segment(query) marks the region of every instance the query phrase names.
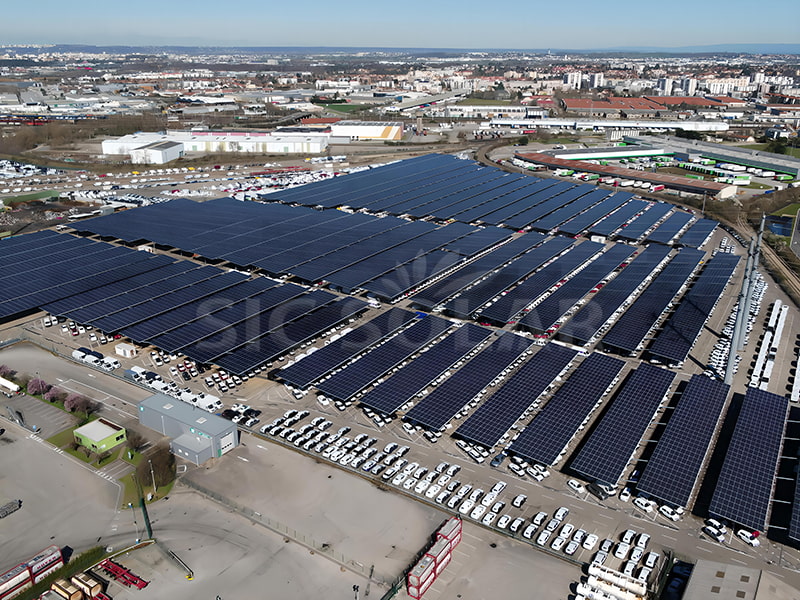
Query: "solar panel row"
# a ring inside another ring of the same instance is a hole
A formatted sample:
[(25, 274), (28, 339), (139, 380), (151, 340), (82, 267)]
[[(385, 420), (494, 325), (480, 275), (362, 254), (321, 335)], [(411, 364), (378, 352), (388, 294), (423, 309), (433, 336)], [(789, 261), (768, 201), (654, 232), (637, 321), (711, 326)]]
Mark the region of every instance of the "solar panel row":
[(601, 343), (603, 348), (625, 353), (635, 353), (642, 345), (645, 338), (669, 304), (684, 285), (704, 256), (703, 252), (691, 249), (682, 249), (650, 284), (646, 290), (637, 298), (603, 338)]
[(667, 246), (651, 245), (639, 254), (633, 262), (589, 299), (557, 332), (557, 338), (566, 342), (576, 344), (586, 344), (595, 337), (609, 320), (627, 303), (632, 302), (636, 292), (659, 265), (668, 257), (670, 250)]
[(572, 277), (538, 304), (519, 321), (518, 327), (534, 333), (543, 334), (549, 331), (587, 294), (623, 264), (634, 252), (634, 247), (618, 243), (610, 248)]
[(672, 205), (664, 203), (657, 203), (628, 224), (628, 225), (616, 234), (621, 239), (631, 241), (637, 241), (650, 229), (673, 209)]
[(414, 313), (398, 308), (392, 308), (335, 340), (332, 341), (306, 357), (280, 370), (278, 376), (289, 385), (303, 389), (349, 361), (383, 339), (409, 324), (415, 317)]
[(689, 502), (707, 454), (713, 446), (712, 441), (728, 395), (729, 386), (701, 375), (693, 375), (689, 381), (650, 458), (637, 485), (637, 489), (673, 506), (689, 507)]
[(448, 379), (420, 401), (405, 415), (405, 419), (413, 423), (421, 425), (432, 431), (439, 431), (506, 369), (508, 368), (526, 352), (530, 352), (533, 341), (511, 333), (506, 332)]
[(653, 419), (675, 377), (675, 373), (643, 362), (627, 379), (594, 430), (589, 435), (570, 465), (571, 469), (581, 474), (589, 480), (596, 480), (613, 486), (617, 484), (628, 464), (636, 452), (642, 438)]
[(566, 451), (566, 447), (583, 426), (593, 411), (602, 401), (602, 396), (616, 381), (625, 363), (621, 360), (601, 354), (593, 353), (583, 361), (539, 412), (535, 416), (509, 448), (512, 453), (539, 464), (550, 465), (557, 464)]
[(677, 243), (680, 245), (693, 248), (701, 248), (716, 228), (718, 224), (717, 222), (709, 219), (700, 219), (693, 224), (678, 238)]
[(588, 192), (577, 200), (559, 208), (548, 215), (537, 220), (531, 223), (530, 227), (537, 231), (547, 232), (555, 229), (612, 195), (609, 191), (596, 188)]
[(668, 244), (677, 236), (679, 232), (687, 226), (694, 217), (687, 213), (676, 211), (648, 235), (645, 241), (648, 242)]
[(602, 200), (599, 203), (585, 211), (573, 217), (559, 226), (559, 231), (567, 235), (576, 236), (586, 231), (594, 224), (622, 206), (632, 198), (633, 194), (627, 193), (616, 193)]
[(575, 351), (556, 344), (550, 343), (539, 350), (529, 361), (524, 364), (486, 401), (456, 430), (455, 435), (465, 440), (490, 448), (496, 445), (511, 427), (520, 417), (555, 381), (560, 374), (567, 369), (577, 354)]
[(713, 516), (726, 519), (755, 531), (765, 531), (767, 526), (772, 492), (781, 451), (788, 408), (788, 398), (754, 388), (748, 388), (745, 396), (708, 511)]
[(707, 262), (704, 269), (675, 311), (666, 322), (663, 328), (657, 335), (649, 351), (652, 356), (671, 363), (682, 363), (687, 357), (699, 334), (730, 279), (739, 261), (739, 256), (727, 253), (718, 253)]
[(491, 330), (468, 323), (458, 328), (387, 380), (371, 389), (359, 399), (360, 403), (385, 415), (392, 415), (466, 356), (493, 334)]
[(506, 293), (481, 311), (480, 318), (485, 320), (503, 325), (514, 318), (518, 314), (557, 284), (565, 279), (576, 269), (582, 266), (588, 261), (599, 255), (604, 248), (602, 244), (591, 242), (583, 242), (578, 245), (535, 273), (519, 285)]
[(349, 401), (371, 384), (440, 336), (453, 324), (449, 321), (428, 315), (394, 337), (387, 340), (381, 345), (352, 363), (345, 369), (318, 384), (317, 389), (328, 397), (344, 401)]
[(589, 229), (589, 232), (598, 235), (609, 236), (650, 206), (648, 202), (643, 200), (633, 199), (605, 218), (601, 220)]

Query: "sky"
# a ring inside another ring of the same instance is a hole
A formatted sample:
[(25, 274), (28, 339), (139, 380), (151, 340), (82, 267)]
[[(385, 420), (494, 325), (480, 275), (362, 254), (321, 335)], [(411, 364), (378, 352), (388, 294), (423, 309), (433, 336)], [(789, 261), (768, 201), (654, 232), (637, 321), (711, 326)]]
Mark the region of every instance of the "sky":
[(295, 2), (277, 2), (273, 0), (194, 0), (190, 2), (155, 0), (120, 2), (113, 0), (39, 0), (32, 5), (25, 2), (5, 2), (0, 27), (0, 44), (48, 43), (110, 45), (289, 46), (324, 46), (425, 48), (596, 49), (639, 46), (670, 47), (760, 43), (800, 43), (800, 2), (796, 0), (767, 0), (757, 3), (734, 0), (722, 3), (675, 0), (670, 2), (573, 0), (565, 3), (539, 0), (494, 3), (474, 0), (302, 0)]

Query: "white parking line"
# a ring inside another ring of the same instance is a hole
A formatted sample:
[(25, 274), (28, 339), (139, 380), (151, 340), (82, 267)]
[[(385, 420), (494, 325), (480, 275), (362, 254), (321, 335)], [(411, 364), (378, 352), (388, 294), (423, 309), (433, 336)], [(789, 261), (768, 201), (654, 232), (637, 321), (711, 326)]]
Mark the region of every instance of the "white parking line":
[(241, 456), (237, 456), (238, 459), (244, 461), (244, 462), (248, 462), (250, 461), (246, 458)]
[(696, 549), (711, 553), (713, 552), (712, 550), (703, 546), (698, 545)]

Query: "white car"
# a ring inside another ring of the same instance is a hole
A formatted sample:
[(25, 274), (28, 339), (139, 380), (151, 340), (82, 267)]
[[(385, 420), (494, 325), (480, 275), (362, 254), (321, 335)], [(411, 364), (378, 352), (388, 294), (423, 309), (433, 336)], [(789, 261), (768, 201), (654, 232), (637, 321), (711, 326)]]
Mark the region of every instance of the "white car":
[(569, 509), (566, 507), (561, 507), (559, 508), (558, 508), (554, 515), (554, 518), (560, 521), (563, 521), (569, 513)]
[(630, 500), (631, 496), (632, 496), (631, 491), (628, 487), (626, 487), (620, 492), (619, 497), (619, 499), (624, 502), (626, 502)]
[(572, 534), (575, 529), (574, 525), (570, 523), (565, 523), (561, 531), (560, 535), (567, 538)]
[(512, 520), (511, 516), (506, 514), (501, 516), (499, 520), (498, 519), (497, 527), (501, 529), (506, 529)]
[(547, 530), (541, 532), (536, 541), (537, 544), (542, 546), (546, 545), (551, 535), (551, 532)]
[(603, 551), (598, 551), (595, 555), (592, 561), (592, 562), (600, 565), (604, 564), (608, 556), (608, 553)]
[(644, 566), (652, 570), (656, 565), (658, 561), (659, 555), (657, 552), (649, 552), (646, 556), (644, 562)]
[(578, 481), (574, 479), (569, 479), (567, 482), (568, 487), (569, 487), (578, 494), (585, 494), (586, 490), (585, 486)]
[(636, 563), (640, 560), (643, 555), (643, 549), (637, 546), (632, 549), (630, 556), (630, 561)]
[(580, 547), (579, 543), (573, 540), (569, 542), (564, 550), (565, 554), (572, 556), (578, 549)]
[(538, 527), (539, 526), (544, 522), (548, 515), (546, 512), (540, 511), (542, 512), (537, 513), (533, 518), (532, 516), (532, 523)]
[(464, 515), (469, 514), (475, 505), (474, 501), (468, 499), (463, 502), (459, 508), (459, 512)]
[(483, 518), (482, 522), (483, 524), (488, 526), (492, 524), (496, 518), (497, 517), (497, 513), (493, 512), (488, 512)]
[(653, 512), (655, 503), (653, 501), (640, 497), (636, 497), (633, 502), (636, 507), (648, 514)]
[(527, 496), (523, 494), (519, 494), (513, 499), (512, 504), (515, 508), (520, 508), (524, 505), (527, 500)]
[(449, 492), (445, 490), (445, 491), (440, 492), (438, 496), (436, 497), (435, 502), (439, 504), (442, 504), (447, 501), (450, 496), (450, 492)]
[[(392, 484), (398, 486), (402, 484), (406, 479), (408, 476), (408, 474), (404, 472), (400, 473), (393, 479)], [(333, 455), (331, 455), (331, 458), (333, 458)]]
[(567, 538), (566, 538), (559, 536), (552, 542), (551, 547), (552, 549), (556, 551), (560, 551), (564, 546), (567, 542)]
[(628, 576), (632, 577), (635, 569), (636, 567), (636, 562), (632, 560), (626, 562), (623, 569), (623, 573)]
[(723, 543), (725, 539), (725, 534), (718, 530), (708, 525), (707, 525), (702, 528), (703, 533), (704, 533), (719, 543)]
[(622, 542), (628, 544), (632, 544), (634, 540), (636, 533), (633, 529), (629, 529), (624, 531), (621, 538)]
[(594, 549), (599, 539), (596, 534), (588, 534), (584, 540), (582, 544), (583, 548), (590, 551)]
[(533, 524), (529, 524), (525, 529), (522, 534), (524, 538), (529, 539), (531, 539), (533, 535), (537, 528), (537, 526)]
[(705, 519), (705, 524), (709, 526), (723, 534), (727, 534), (727, 528), (721, 523), (713, 518)]
[(752, 547), (756, 547), (760, 546), (760, 541), (757, 536), (750, 532), (744, 529), (741, 529), (736, 532), (737, 537)]
[(470, 514), (470, 517), (475, 520), (479, 520), (483, 516), (486, 511), (486, 507), (482, 505), (476, 505)]
[(403, 482), (403, 489), (408, 490), (416, 486), (419, 481), (411, 476)]
[(429, 486), (425, 493), (425, 496), (430, 499), (431, 499), (438, 495), (441, 490), (441, 486), (435, 485), (436, 484)]
[(421, 494), (425, 492), (428, 488), (430, 486), (430, 482), (427, 482), (429, 481), (423, 479), (415, 486), (415, 490), (414, 490), (417, 494)]
[(636, 542), (636, 546), (640, 549), (645, 550), (648, 544), (650, 539), (650, 535), (645, 533), (640, 533)]
[(614, 551), (614, 556), (620, 560), (624, 560), (627, 556), (630, 549), (630, 545), (624, 542), (620, 542)]
[(521, 517), (517, 517), (511, 524), (508, 529), (513, 533), (517, 533), (525, 522), (525, 519)]
[(638, 580), (642, 582), (646, 582), (650, 575), (652, 571), (652, 569), (645, 567), (641, 567), (637, 576), (637, 580)]
[(670, 507), (666, 505), (662, 505), (659, 509), (659, 513), (666, 518), (672, 521), (678, 521), (680, 518), (680, 514)]

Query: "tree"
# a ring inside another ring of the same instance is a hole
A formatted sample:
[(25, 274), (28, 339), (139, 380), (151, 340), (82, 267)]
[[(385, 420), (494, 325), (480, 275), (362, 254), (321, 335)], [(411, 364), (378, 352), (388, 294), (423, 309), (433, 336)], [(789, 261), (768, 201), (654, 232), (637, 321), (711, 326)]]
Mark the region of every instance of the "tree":
[(127, 447), (135, 451), (140, 451), (145, 445), (147, 443), (146, 440), (142, 434), (136, 430), (128, 429), (126, 433), (127, 439)]
[(29, 383), (27, 389), (28, 393), (32, 395), (43, 395), (51, 389), (51, 385), (39, 378), (33, 378)]
[(764, 150), (771, 153), (780, 154), (787, 154), (787, 146), (784, 140), (775, 139), (768, 142)]
[(79, 394), (69, 394), (64, 402), (64, 408), (70, 412), (86, 412), (90, 402), (90, 400), (84, 396)]
[[(136, 477), (138, 481), (145, 484), (151, 481), (154, 476), (157, 487), (165, 486), (175, 480), (176, 470), (175, 456), (170, 452), (168, 444), (162, 443), (154, 448), (137, 466), (136, 473)], [(151, 473), (151, 463), (152, 465), (152, 476)]]
[(66, 395), (63, 391), (56, 387), (50, 387), (48, 391), (44, 395), (44, 399), (50, 402), (62, 401), (65, 400)]

